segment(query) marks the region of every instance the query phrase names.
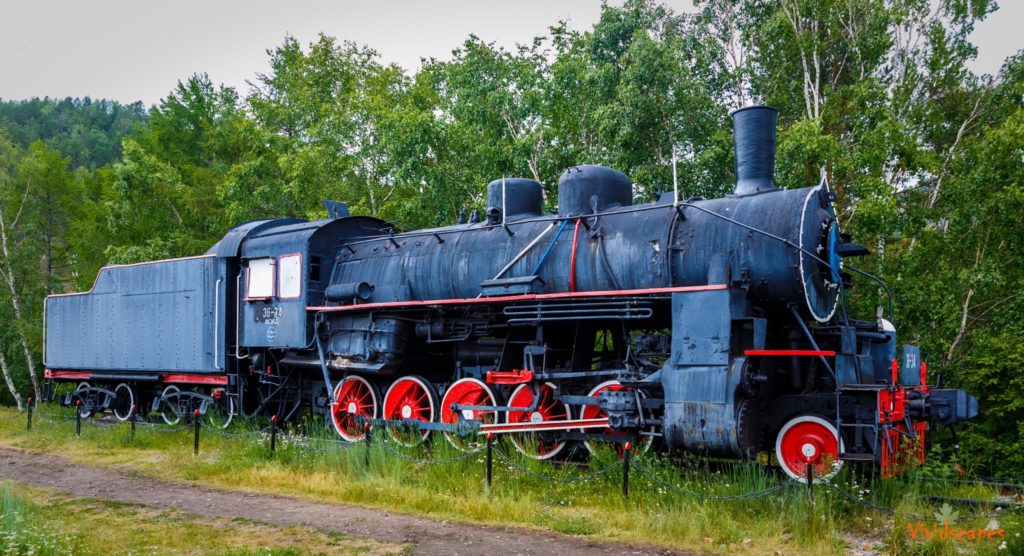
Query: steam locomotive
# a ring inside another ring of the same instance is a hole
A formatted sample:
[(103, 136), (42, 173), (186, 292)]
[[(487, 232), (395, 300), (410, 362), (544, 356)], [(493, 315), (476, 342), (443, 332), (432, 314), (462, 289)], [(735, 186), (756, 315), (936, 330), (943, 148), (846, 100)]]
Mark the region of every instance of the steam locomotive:
[(396, 441), (409, 446), (440, 435), (458, 449), (471, 450), (485, 434), (508, 435), (519, 451), (543, 460), (630, 441), (635, 447), (742, 457), (772, 451), (785, 473), (802, 479), (810, 466), (818, 476), (828, 476), (845, 461), (875, 462), (888, 476), (923, 459), (928, 423), (957, 424), (977, 414), (977, 401), (961, 390), (930, 388), (918, 347), (905, 344), (899, 354), (891, 313), (870, 322), (849, 317), (844, 299), (854, 271), (845, 261), (869, 252), (840, 230), (828, 184), (786, 191), (774, 186), (776, 110), (756, 105), (733, 112), (737, 186), (722, 199), (678, 199), (675, 193), (662, 194), (655, 202), (634, 205), (632, 181), (624, 174), (598, 165), (569, 168), (559, 179), (557, 213), (545, 215), (542, 184), (525, 178), (500, 179), (488, 184), (485, 216), (454, 225), (401, 233), (385, 220), (349, 214), (344, 204), (327, 202), (329, 218), (313, 222), (285, 219), (251, 222), (234, 228), (202, 256), (102, 268), (90, 292), (49, 296), (45, 308), (45, 359), (48, 391), (59, 391), (85, 415), (109, 412), (122, 421), (154, 412), (171, 424), (198, 410), (219, 427), (236, 417), (275, 416), (282, 422), (317, 414), (347, 442), (362, 441), (368, 426), (380, 426)]

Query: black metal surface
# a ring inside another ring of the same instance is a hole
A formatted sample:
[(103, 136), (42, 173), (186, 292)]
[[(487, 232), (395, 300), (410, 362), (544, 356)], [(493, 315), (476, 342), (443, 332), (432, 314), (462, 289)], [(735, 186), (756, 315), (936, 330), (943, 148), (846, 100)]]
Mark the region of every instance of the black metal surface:
[(560, 216), (594, 215), (613, 208), (632, 206), (632, 181), (625, 174), (610, 168), (594, 165), (582, 165), (567, 169), (559, 178), (558, 187), (558, 212)]
[(494, 223), (541, 215), (543, 207), (543, 188), (541, 184), (534, 180), (522, 178), (504, 178), (491, 181), (487, 187), (487, 208), (488, 216), (492, 216), (492, 209), (498, 210)]
[(752, 106), (737, 110), (732, 114), (734, 133), (735, 165), (737, 180), (734, 195), (747, 195), (774, 190), (774, 171), (777, 111), (773, 108), (764, 106)]

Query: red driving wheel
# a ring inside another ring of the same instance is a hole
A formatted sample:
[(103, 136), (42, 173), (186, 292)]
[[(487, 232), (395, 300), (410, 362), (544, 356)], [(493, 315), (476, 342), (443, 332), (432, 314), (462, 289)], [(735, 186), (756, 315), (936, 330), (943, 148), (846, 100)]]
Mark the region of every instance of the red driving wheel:
[[(509, 411), (506, 419), (508, 423), (532, 423), (569, 420), (569, 405), (559, 402), (554, 398), (558, 387), (548, 381), (539, 387), (539, 401), (533, 411)], [(540, 433), (511, 435), (511, 441), (520, 452), (534, 459), (545, 460), (552, 458), (563, 450), (568, 442), (558, 438), (559, 432)], [(529, 384), (523, 384), (516, 389), (510, 398), (508, 406), (527, 409), (533, 406), (534, 396)]]
[(781, 467), (789, 476), (802, 482), (806, 481), (808, 464), (812, 465), (814, 480), (828, 479), (837, 473), (842, 464), (838, 457), (842, 444), (834, 426), (823, 418), (811, 415), (794, 417), (784, 425), (777, 436), (776, 447), (776, 456)]
[[(452, 384), (446, 391), (441, 403), (441, 422), (450, 424), (457, 423), (460, 419), (460, 413), (452, 409), (453, 404), (473, 406), (497, 406), (496, 397), (488, 386), (483, 382), (474, 378), (464, 378)], [(481, 443), (479, 439), (472, 436), (463, 437), (455, 433), (445, 432), (445, 437), (450, 444), (459, 450), (470, 451), (479, 447)], [(495, 423), (496, 411), (488, 411), (463, 409), (461, 413), (462, 420), (479, 420), (485, 423)]]
[[(610, 380), (597, 385), (588, 393), (588, 397), (598, 397), (602, 391), (614, 391), (629, 390), (616, 380)], [(607, 417), (607, 413), (598, 406), (583, 405), (580, 416), (581, 419), (594, 419)], [(652, 436), (642, 436), (635, 441), (636, 454), (647, 453), (652, 443)], [(603, 442), (599, 440), (587, 440), (583, 442), (589, 453), (595, 453)], [(603, 430), (600, 434), (628, 437), (628, 433), (618, 431), (608, 428)], [(622, 456), (622, 444), (615, 443), (616, 449)], [(589, 432), (584, 429), (580, 429), (580, 432)]]
[(357, 416), (367, 419), (376, 418), (379, 396), (376, 389), (368, 380), (358, 376), (349, 376), (335, 387), (334, 396), (335, 400), (331, 408), (332, 423), (343, 440), (350, 442), (357, 442), (365, 439), (365, 429), (358, 423)]
[[(435, 421), (437, 413), (436, 395), (433, 388), (425, 379), (415, 376), (407, 376), (399, 379), (392, 384), (384, 396), (384, 407), (383, 418), (387, 420), (411, 420), (427, 422)], [(397, 442), (407, 446), (411, 446), (426, 440), (429, 435), (430, 430), (407, 430), (401, 427), (388, 427), (388, 433)]]

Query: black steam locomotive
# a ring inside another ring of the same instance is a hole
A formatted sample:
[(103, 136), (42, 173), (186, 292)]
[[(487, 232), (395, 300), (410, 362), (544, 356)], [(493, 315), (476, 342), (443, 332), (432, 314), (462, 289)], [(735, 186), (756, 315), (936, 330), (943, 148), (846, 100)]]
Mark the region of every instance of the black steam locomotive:
[(840, 231), (828, 184), (788, 191), (773, 186), (776, 110), (754, 106), (734, 112), (737, 183), (733, 194), (721, 199), (681, 201), (672, 192), (649, 204), (634, 204), (632, 180), (620, 172), (600, 166), (571, 167), (559, 179), (557, 214), (544, 214), (542, 184), (518, 177), (489, 183), (485, 215), (457, 225), (399, 233), (388, 222), (349, 214), (344, 204), (328, 203), (329, 219), (313, 222), (289, 219), (253, 222), (235, 228), (201, 257), (102, 268), (91, 292), (47, 298), (45, 356), (49, 385), (70, 384), (83, 414), (110, 411), (121, 420), (155, 410), (171, 423), (199, 408), (225, 426), (235, 416), (274, 415), (283, 420), (296, 419), (308, 409), (323, 416), (345, 441), (360, 442), (368, 425), (383, 426), (396, 441), (409, 445), (439, 434), (460, 449), (470, 449), (485, 434), (508, 434), (521, 452), (542, 460), (568, 454), (572, 448), (631, 440), (635, 446), (745, 457), (772, 449), (785, 473), (802, 478), (809, 463), (823, 476), (847, 460), (875, 462), (889, 475), (923, 458), (927, 423), (955, 423), (976, 414), (976, 400), (959, 390), (929, 388), (918, 348), (906, 344), (898, 358), (895, 329), (888, 320), (862, 321), (849, 318), (844, 302), (853, 269), (842, 260), (868, 253)]

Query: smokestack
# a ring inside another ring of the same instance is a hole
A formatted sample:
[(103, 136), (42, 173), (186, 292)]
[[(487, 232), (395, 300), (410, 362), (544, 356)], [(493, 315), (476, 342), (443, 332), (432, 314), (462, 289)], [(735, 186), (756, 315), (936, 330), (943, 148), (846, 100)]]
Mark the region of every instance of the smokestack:
[(734, 191), (734, 195), (745, 195), (774, 190), (774, 168), (776, 145), (776, 130), (777, 110), (767, 106), (751, 106), (736, 110), (732, 114), (734, 133), (735, 164), (737, 183)]

